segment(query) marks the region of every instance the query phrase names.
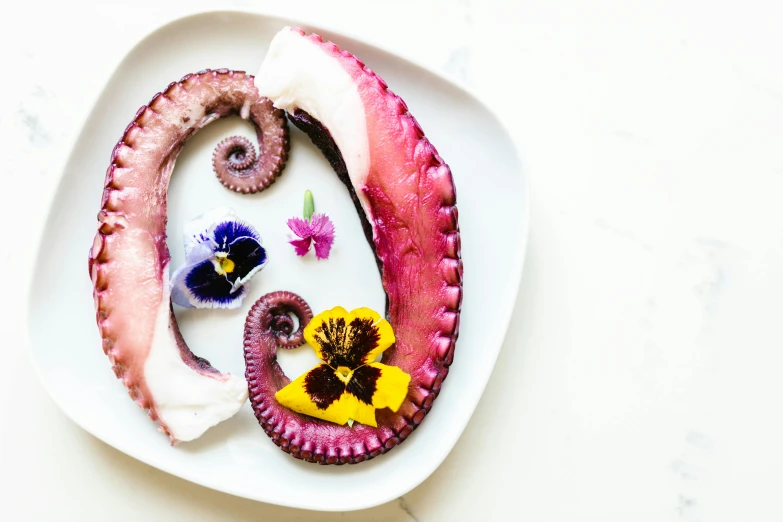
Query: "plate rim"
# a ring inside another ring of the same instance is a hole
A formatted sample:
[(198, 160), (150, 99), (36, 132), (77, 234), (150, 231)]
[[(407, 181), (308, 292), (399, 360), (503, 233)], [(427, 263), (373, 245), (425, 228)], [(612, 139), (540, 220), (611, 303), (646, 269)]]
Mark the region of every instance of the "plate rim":
[(426, 71), (460, 91), (490, 115), (508, 138), (519, 166), (516, 174), (521, 178), (523, 194), (520, 202), (523, 208), (517, 217), (522, 224), (516, 242), (513, 284), (516, 291), (510, 294), (502, 323), (503, 335), (499, 346), (492, 356), (492, 364), (488, 366), (489, 375), (482, 376), (485, 383), (481, 391), (464, 409), (471, 412), (458, 425), (460, 430), (449, 430), (450, 436), (440, 441), (439, 446), (447, 448), (435, 465), (418, 479), (407, 483), (403, 487), (365, 502), (360, 499), (346, 506), (316, 506), (306, 503), (294, 503), (229, 490), (197, 477), (190, 478), (180, 475), (165, 463), (138, 455), (133, 450), (118, 442), (107, 432), (99, 435), (72, 409), (64, 403), (45, 377), (34, 353), (32, 334), (33, 303), (31, 298), (45, 234), (52, 218), (54, 199), (63, 186), (65, 173), (75, 154), (75, 145), (81, 140), (96, 109), (94, 103), (81, 120), (78, 131), (67, 145), (69, 152), (57, 175), (46, 201), (46, 214), (35, 234), (35, 268), (31, 271), (25, 286), (23, 307), (25, 325), (23, 335), (27, 356), (40, 383), (48, 395), (68, 419), (95, 438), (128, 456), (177, 478), (233, 496), (286, 507), (328, 512), (353, 511), (375, 507), (401, 497), (419, 486), (439, 468), (451, 452), (472, 418), (490, 380), (506, 338), (518, 297), (527, 255), (530, 227), (530, 175), (517, 143), (503, 118), (471, 89), (441, 70), (429, 68), (414, 58), (390, 50), (377, 42), (365, 39), (343, 29), (338, 29), (328, 24), (312, 23), (301, 18), (273, 13), (251, 7), (229, 7), (217, 9), (206, 7), (194, 9), (166, 20), (145, 31), (116, 61), (100, 87), (96, 99), (103, 95), (119, 68), (141, 44), (156, 33), (189, 19), (207, 15), (218, 16), (222, 14), (249, 14), (279, 21), (282, 25), (293, 25), (312, 32), (337, 34), (343, 39), (371, 47), (416, 68)]

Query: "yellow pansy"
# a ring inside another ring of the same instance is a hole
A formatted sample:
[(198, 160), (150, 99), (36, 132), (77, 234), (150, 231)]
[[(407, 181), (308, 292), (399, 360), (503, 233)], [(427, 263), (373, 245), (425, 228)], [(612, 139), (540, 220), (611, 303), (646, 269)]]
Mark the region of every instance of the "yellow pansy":
[(315, 316), (304, 330), (304, 338), (323, 362), (275, 393), (279, 403), (299, 413), (340, 424), (346, 424), (351, 420), (376, 427), (375, 410), (387, 407), (396, 412), (406, 397), (410, 376), (398, 368), (373, 361), (384, 351), (395, 343), (395, 338), (391, 325), (376, 312), (368, 308), (360, 308), (349, 312), (339, 306)]

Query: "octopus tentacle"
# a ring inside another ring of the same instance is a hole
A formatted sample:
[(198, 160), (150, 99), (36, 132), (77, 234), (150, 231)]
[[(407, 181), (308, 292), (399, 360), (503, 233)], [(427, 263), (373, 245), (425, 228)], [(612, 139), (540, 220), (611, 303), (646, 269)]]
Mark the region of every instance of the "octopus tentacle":
[[(103, 349), (110, 359), (114, 371), (128, 389), (130, 395), (174, 442), (198, 438), (207, 428), (235, 414), (247, 398), (247, 385), (241, 377), (222, 374), (191, 352), (181, 335), (170, 304), (169, 283), (169, 253), (166, 242), (167, 200), (168, 183), (177, 157), (185, 142), (198, 130), (216, 119), (234, 114), (249, 118), (261, 135), (271, 118), (285, 122), (282, 112), (273, 108), (267, 99), (260, 96), (253, 83), (253, 77), (242, 72), (219, 69), (189, 74), (154, 96), (148, 105), (141, 107), (112, 152), (98, 219), (98, 229), (89, 256), (89, 269)], [(275, 140), (280, 151), (287, 150), (287, 130), (262, 143), (261, 148)]]
[[(392, 440), (392, 433), (387, 429), (377, 429), (357, 424), (351, 429), (308, 417), (282, 407), (275, 398), (275, 393), (291, 382), (283, 372), (276, 359), (276, 350), (281, 347), (292, 348), (304, 343), (303, 329), (313, 317), (310, 308), (302, 298), (290, 292), (274, 292), (261, 297), (250, 310), (245, 323), (244, 346), (247, 379), (251, 404), (257, 419), (267, 435), (282, 449), (299, 459), (326, 464), (358, 463), (384, 452), (388, 449), (382, 441)], [(291, 332), (288, 313), (294, 313), (300, 323), (296, 332)], [(282, 329), (279, 323), (280, 318), (284, 318)], [(333, 440), (339, 440), (339, 444), (333, 444)]]
[[(299, 295), (286, 291), (278, 291), (262, 296), (251, 309), (246, 320), (245, 333), (245, 339), (252, 341), (263, 335), (271, 336), (271, 340), (275, 346), (292, 349), (301, 346), (304, 342), (303, 330), (314, 316), (308, 304)], [(294, 330), (294, 323), (289, 314), (295, 315), (299, 326)], [(275, 355), (273, 350), (271, 355)]]
[(233, 136), (220, 141), (213, 154), (213, 167), (219, 181), (226, 187), (239, 193), (253, 193), (263, 190), (274, 182), (281, 174), (288, 158), (289, 147), (288, 132), (283, 111), (274, 109), (271, 101), (265, 99), (264, 104), (267, 110), (258, 113), (255, 123), (260, 150), (258, 156), (250, 140), (240, 136)]
[[(303, 330), (313, 316), (311, 309), (303, 299), (294, 293), (281, 291), (265, 294), (255, 303), (249, 312), (245, 323), (244, 346), (244, 354), (246, 365), (246, 375), (251, 403), (257, 418), (267, 434), (271, 435), (275, 427), (266, 422), (265, 412), (270, 401), (275, 402), (274, 393), (290, 382), (275, 359), (277, 347), (294, 348), (304, 343)], [(289, 314), (296, 315), (299, 325), (297, 329), (293, 331), (293, 322)], [(282, 439), (273, 437), (276, 443), (280, 444)]]
[[(260, 92), (288, 111), (289, 120), (310, 136), (349, 190), (363, 224), (365, 234), (376, 257), (387, 299), (387, 316), (395, 331), (396, 345), (384, 353), (382, 363), (397, 366), (411, 376), (408, 395), (397, 413), (387, 409), (376, 411), (377, 429), (360, 423), (347, 427), (304, 416), (279, 405), (273, 395), (289, 381), (280, 372), (268, 347), (263, 349), (249, 322), (246, 328), (245, 351), (250, 354), (246, 375), (250, 384), (250, 395), (256, 416), (267, 434), (283, 450), (300, 459), (325, 465), (363, 462), (390, 450), (408, 437), (429, 412), (452, 363), (459, 330), (463, 271), (456, 194), (450, 170), (425, 135), (403, 101), (389, 90), (385, 82), (354, 56), (315, 34), (307, 35), (302, 30), (287, 28), (278, 34), (256, 80)], [(323, 101), (346, 107), (355, 101), (362, 107), (350, 133), (343, 132), (345, 110), (338, 119), (311, 99), (320, 91), (318, 79), (312, 79), (305, 63), (297, 69), (290, 62), (303, 55), (319, 62), (319, 70), (333, 70), (332, 82), (344, 81), (346, 74), (354, 88), (340, 91), (358, 98)], [(313, 88), (297, 100), (286, 87), (293, 83), (299, 90), (310, 81)], [(309, 113), (310, 106), (326, 115), (322, 122)], [(364, 139), (368, 149), (351, 149)]]

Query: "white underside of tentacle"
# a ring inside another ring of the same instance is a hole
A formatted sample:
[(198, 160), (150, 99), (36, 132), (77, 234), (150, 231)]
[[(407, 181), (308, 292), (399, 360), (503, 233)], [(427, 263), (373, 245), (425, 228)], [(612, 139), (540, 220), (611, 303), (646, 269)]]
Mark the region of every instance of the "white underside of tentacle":
[(227, 374), (201, 372), (186, 363), (170, 325), (170, 299), (168, 277), (168, 266), (163, 271), (165, 275), (164, 290), (157, 314), (154, 333), (149, 353), (144, 365), (144, 378), (154, 400), (154, 410), (162, 425), (169, 431), (173, 442), (192, 440), (199, 437), (209, 428), (233, 416), (242, 406), (248, 398), (248, 390), (245, 378)]
[(352, 184), (368, 218), (372, 222), (369, 202), (362, 189), (366, 184), (371, 162), (366, 116), (363, 101), (355, 81), (337, 60), (322, 49), (319, 45), (289, 28), (284, 28), (274, 38), (254, 82), (261, 95), (270, 98), (277, 108), (292, 112), (299, 108), (318, 121), (329, 131), (343, 158)]

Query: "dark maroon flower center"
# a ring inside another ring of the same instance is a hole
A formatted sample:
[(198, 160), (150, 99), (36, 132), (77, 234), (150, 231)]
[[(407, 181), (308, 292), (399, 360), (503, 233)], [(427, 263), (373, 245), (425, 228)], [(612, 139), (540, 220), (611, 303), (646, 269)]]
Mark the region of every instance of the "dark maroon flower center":
[(349, 393), (365, 404), (372, 405), (372, 398), (377, 388), (377, 383), (381, 375), (381, 370), (372, 366), (362, 366), (353, 370), (346, 380), (338, 375), (338, 371), (323, 363), (309, 372), (305, 378), (304, 389), (319, 409), (325, 410), (345, 393)]

